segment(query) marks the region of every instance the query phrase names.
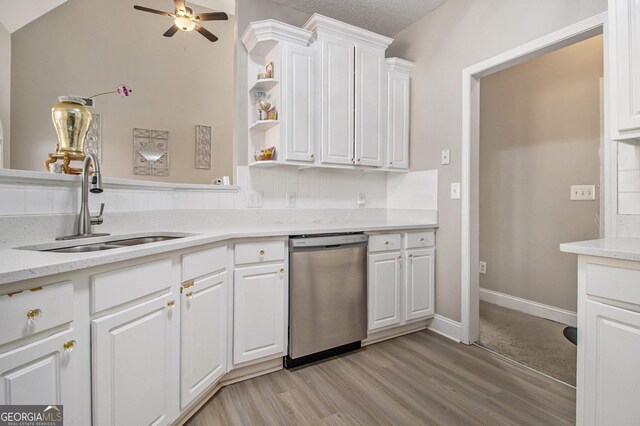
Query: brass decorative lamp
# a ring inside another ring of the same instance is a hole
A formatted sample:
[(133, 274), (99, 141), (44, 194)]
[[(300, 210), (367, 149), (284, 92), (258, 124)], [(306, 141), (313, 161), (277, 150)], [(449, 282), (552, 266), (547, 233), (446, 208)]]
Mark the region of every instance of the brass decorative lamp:
[(67, 96), (61, 96), (58, 103), (53, 106), (51, 111), (52, 119), (58, 137), (59, 145), (59, 149), (61, 153), (66, 152), (77, 154), (84, 154), (84, 143), (91, 123), (92, 115), (88, 108), (85, 106), (85, 102), (82, 98)]

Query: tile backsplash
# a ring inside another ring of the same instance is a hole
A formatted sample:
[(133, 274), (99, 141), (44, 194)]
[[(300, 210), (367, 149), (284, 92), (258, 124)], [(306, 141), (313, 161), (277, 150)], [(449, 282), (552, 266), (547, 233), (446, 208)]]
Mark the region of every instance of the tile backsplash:
[(618, 214), (623, 215), (640, 215), (640, 146), (637, 144), (623, 143), (618, 143)]
[[(295, 193), (296, 209), (344, 209), (361, 208), (424, 209), (437, 209), (437, 171), (398, 173), (363, 172), (291, 168), (255, 169), (241, 166), (237, 168), (239, 190), (221, 191), (213, 186), (211, 190), (162, 187), (105, 187), (103, 194), (89, 194), (91, 212), (97, 213), (100, 203), (105, 203), (105, 212), (111, 213), (168, 210), (229, 209), (259, 208), (256, 202), (256, 195), (262, 195), (262, 209), (286, 209), (286, 192)], [(76, 182), (12, 183), (5, 180), (0, 185), (0, 216), (63, 214), (78, 212), (81, 195)], [(359, 194), (364, 194), (365, 204), (358, 204)]]

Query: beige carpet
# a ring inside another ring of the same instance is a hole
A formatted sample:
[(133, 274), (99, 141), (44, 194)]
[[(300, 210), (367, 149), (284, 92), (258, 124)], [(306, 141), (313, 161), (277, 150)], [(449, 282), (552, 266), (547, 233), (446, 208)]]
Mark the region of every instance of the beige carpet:
[(576, 382), (576, 347), (565, 339), (562, 332), (566, 325), (505, 308), (489, 303), (480, 301), (480, 335), (479, 344), (504, 356), (574, 386)]

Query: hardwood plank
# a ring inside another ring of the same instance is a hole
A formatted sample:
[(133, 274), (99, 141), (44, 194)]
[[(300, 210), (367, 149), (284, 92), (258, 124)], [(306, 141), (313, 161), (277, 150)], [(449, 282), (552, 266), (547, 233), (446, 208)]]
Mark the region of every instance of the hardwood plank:
[(225, 387), (186, 423), (190, 426), (231, 425), (330, 425), (500, 424), (504, 425), (575, 424), (575, 390), (535, 372), (518, 366), (477, 347), (458, 344), (426, 330), (368, 346), (359, 351), (290, 371), (280, 371)]

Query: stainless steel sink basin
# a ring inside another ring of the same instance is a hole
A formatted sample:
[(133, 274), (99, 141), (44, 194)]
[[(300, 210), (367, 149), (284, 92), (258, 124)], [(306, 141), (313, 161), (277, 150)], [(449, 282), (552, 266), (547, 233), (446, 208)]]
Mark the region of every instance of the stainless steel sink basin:
[(80, 240), (76, 241), (74, 245), (69, 245), (70, 241), (63, 244), (58, 243), (33, 246), (19, 247), (18, 249), (60, 253), (83, 253), (94, 252), (140, 245), (166, 241), (183, 238), (195, 235), (196, 234), (178, 233), (168, 233), (165, 234), (149, 235), (132, 234), (128, 235), (113, 236), (106, 238), (101, 238), (92, 242)]
[(48, 250), (45, 250), (51, 252), (66, 253), (80, 253), (101, 251), (106, 250), (118, 248), (118, 246), (114, 246), (98, 244), (93, 245), (85, 245), (68, 247)]
[(112, 241), (105, 243), (106, 245), (113, 246), (131, 246), (151, 243), (171, 240), (181, 238), (183, 238), (179, 236), (151, 236), (145, 237), (134, 238)]

